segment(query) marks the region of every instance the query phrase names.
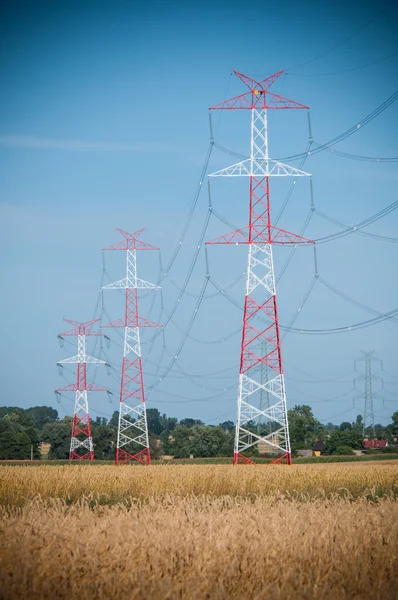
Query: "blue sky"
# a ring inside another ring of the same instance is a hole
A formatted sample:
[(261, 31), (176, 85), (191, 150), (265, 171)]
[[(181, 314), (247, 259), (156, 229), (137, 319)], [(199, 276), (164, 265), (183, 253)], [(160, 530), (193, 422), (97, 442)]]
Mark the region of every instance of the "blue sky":
[[(359, 2), (253, 2), (247, 6), (232, 2), (175, 3), (122, 1), (14, 2), (2, 4), (1, 35), (1, 100), (0, 141), (2, 277), (2, 403), (23, 406), (52, 403), (62, 415), (72, 413), (72, 398), (56, 402), (52, 391), (66, 383), (57, 373), (55, 362), (75, 352), (70, 344), (60, 349), (55, 335), (65, 329), (62, 317), (85, 321), (95, 316), (102, 275), (102, 247), (118, 241), (115, 226), (130, 231), (146, 226), (145, 240), (161, 248), (163, 264), (167, 264), (180, 238), (197, 186), (209, 144), (208, 107), (245, 91), (241, 83), (231, 75), (232, 68), (258, 79), (287, 68), (274, 90), (310, 107), (314, 141), (322, 144), (357, 123), (395, 92), (398, 61), (397, 10), (395, 4), (370, 0)], [(179, 347), (206, 274), (202, 247), (186, 291), (163, 335), (145, 345), (147, 387), (154, 385), (147, 404), (176, 417), (191, 416), (212, 423), (234, 418), (242, 312), (209, 286), (192, 330), (175, 364), (161, 383), (157, 382)], [(385, 366), (383, 400), (375, 400), (375, 421), (386, 423), (397, 406), (397, 323), (391, 321), (338, 335), (308, 335), (289, 332), (283, 344), (289, 406), (309, 402), (320, 420), (351, 420), (362, 410), (362, 401), (352, 398), (363, 390), (352, 391), (354, 360), (365, 350), (374, 350)], [(396, 201), (397, 163), (355, 161), (323, 152), (308, 158), (304, 168), (312, 174), (316, 208), (350, 226)], [(319, 274), (331, 285), (379, 312), (397, 308), (397, 245), (352, 234), (318, 247)], [(160, 294), (142, 299), (142, 315), (165, 321), (176, 301), (194, 254), (207, 211), (205, 181), (191, 224), (172, 269), (163, 282), (164, 311), (160, 306)], [(343, 300), (318, 281), (294, 325), (304, 329), (327, 329), (365, 321), (373, 315)], [(398, 157), (396, 137), (397, 107), (395, 103), (372, 122), (335, 148), (348, 153), (380, 157)], [(299, 248), (277, 287), (281, 322), (287, 325), (295, 314), (314, 274), (312, 249)], [(308, 142), (307, 116), (300, 111), (283, 111), (270, 117), (270, 156), (279, 157), (303, 152)], [(238, 302), (243, 300), (243, 280), (235, 281), (245, 268), (246, 248), (209, 248), (211, 277), (227, 289)], [(213, 207), (229, 220), (242, 226), (247, 218), (247, 190), (244, 182), (220, 180), (212, 182)], [(249, 114), (243, 111), (212, 115), (216, 143), (245, 155), (249, 149)], [(91, 395), (92, 415), (110, 415), (118, 406), (117, 372), (121, 361), (120, 337), (113, 331), (111, 348), (105, 350), (115, 369), (109, 378), (99, 371), (95, 380), (115, 391), (111, 404), (103, 394)], [(308, 181), (299, 181), (279, 225), (298, 233), (311, 206)], [(154, 281), (158, 278), (158, 253), (141, 253), (140, 277)], [(397, 235), (397, 216), (395, 211), (367, 229), (386, 237)], [(339, 230), (314, 214), (305, 233), (315, 239)], [(113, 281), (122, 277), (125, 259), (120, 252), (105, 256), (107, 273)], [(123, 314), (118, 292), (107, 292), (104, 297), (106, 312), (113, 320)], [(239, 160), (214, 148), (208, 173)], [(277, 214), (289, 185), (272, 182), (273, 215)], [(227, 231), (227, 226), (211, 217), (206, 236), (207, 241)], [(274, 255), (277, 275), (289, 252), (276, 247)], [(195, 377), (182, 377), (179, 368)]]

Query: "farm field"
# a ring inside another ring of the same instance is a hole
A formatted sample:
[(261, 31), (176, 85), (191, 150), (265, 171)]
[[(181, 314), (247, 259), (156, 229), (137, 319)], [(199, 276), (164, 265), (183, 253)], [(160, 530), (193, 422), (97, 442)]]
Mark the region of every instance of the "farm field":
[(348, 463), (282, 466), (182, 465), (163, 465), (146, 468), (115, 467), (110, 465), (36, 466), (0, 466), (0, 527), (2, 543), (0, 550), (0, 597), (5, 599), (95, 598), (162, 599), (278, 599), (392, 599), (396, 597), (398, 533), (398, 462), (392, 460), (378, 463)]

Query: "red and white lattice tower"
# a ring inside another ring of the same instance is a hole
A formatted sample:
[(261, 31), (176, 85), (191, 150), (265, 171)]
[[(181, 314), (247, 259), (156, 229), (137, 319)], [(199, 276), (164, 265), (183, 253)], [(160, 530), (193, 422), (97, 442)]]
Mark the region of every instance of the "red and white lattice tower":
[(94, 452), (88, 402), (88, 392), (107, 391), (106, 389), (93, 384), (87, 383), (87, 363), (94, 364), (105, 364), (105, 361), (86, 355), (86, 336), (99, 336), (104, 334), (91, 329), (91, 326), (99, 320), (93, 320), (82, 323), (66, 319), (63, 320), (74, 326), (73, 329), (59, 334), (58, 337), (62, 338), (66, 336), (77, 336), (78, 340), (78, 355), (59, 361), (58, 364), (77, 364), (76, 377), (76, 383), (55, 390), (55, 393), (75, 391), (75, 401), (70, 450), (70, 460), (94, 460)]
[[(258, 444), (261, 449), (281, 454), (274, 462), (285, 461), (291, 465), (291, 454), (279, 326), (272, 249), (273, 244), (298, 244), (313, 243), (302, 237), (271, 225), (270, 192), (270, 177), (305, 176), (310, 174), (269, 158), (268, 147), (267, 113), (269, 109), (304, 109), (308, 107), (270, 92), (269, 87), (284, 71), (279, 72), (259, 82), (235, 71), (235, 75), (249, 88), (248, 92), (210, 108), (210, 110), (251, 110), (251, 141), (250, 158), (214, 173), (209, 177), (232, 177), (243, 176), (249, 178), (249, 225), (206, 243), (211, 244), (245, 244), (249, 245), (240, 362), (237, 415), (234, 454), (234, 464), (254, 462), (242, 453)], [(261, 403), (261, 391), (267, 392), (270, 399), (269, 407), (264, 408)], [(268, 376), (265, 382), (261, 376), (261, 365), (268, 366)], [(253, 425), (261, 419), (261, 431)], [(261, 348), (266, 349), (264, 356)]]
[(140, 327), (162, 327), (139, 316), (138, 307), (138, 289), (160, 289), (155, 285), (137, 277), (137, 251), (158, 249), (138, 239), (145, 228), (139, 230), (132, 234), (116, 228), (125, 239), (103, 250), (121, 250), (126, 252), (126, 277), (103, 288), (125, 290), (125, 316), (102, 327), (125, 328), (120, 395), (120, 404), (116, 456), (116, 464), (124, 464), (132, 460), (149, 465), (151, 461), (146, 411), (145, 393), (140, 338)]

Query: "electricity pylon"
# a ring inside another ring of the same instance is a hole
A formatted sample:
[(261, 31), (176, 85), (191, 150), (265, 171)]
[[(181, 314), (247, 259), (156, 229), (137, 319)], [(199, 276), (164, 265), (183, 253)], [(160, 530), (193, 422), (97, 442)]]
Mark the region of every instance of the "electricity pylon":
[(87, 383), (87, 363), (92, 364), (105, 364), (105, 361), (86, 355), (86, 336), (99, 336), (104, 335), (99, 332), (91, 329), (91, 326), (99, 320), (93, 320), (82, 323), (66, 319), (63, 320), (74, 326), (74, 329), (58, 334), (60, 340), (66, 336), (77, 336), (78, 340), (78, 355), (58, 361), (58, 365), (69, 364), (77, 364), (76, 377), (76, 383), (59, 388), (54, 393), (76, 391), (70, 450), (70, 460), (94, 460), (94, 451), (88, 401), (88, 392), (108, 391), (106, 389), (93, 384)]
[(365, 430), (370, 429), (373, 437), (375, 440), (376, 436), (374, 418), (374, 412), (373, 399), (382, 399), (380, 395), (376, 394), (373, 390), (372, 380), (376, 380), (383, 381), (379, 376), (372, 375), (371, 365), (372, 361), (381, 363), (381, 360), (373, 356), (374, 351), (367, 352), (363, 351), (363, 357), (355, 361), (355, 366), (358, 361), (365, 361), (365, 374), (355, 379), (355, 382), (359, 380), (364, 380), (365, 392), (355, 397), (364, 399), (363, 428), (363, 434), (365, 437)]
[(103, 250), (121, 250), (126, 252), (126, 277), (114, 283), (107, 285), (102, 289), (110, 289), (125, 290), (125, 316), (102, 327), (124, 328), (124, 346), (120, 394), (120, 403), (116, 455), (116, 465), (126, 463), (132, 460), (149, 465), (151, 461), (150, 454), (146, 409), (145, 394), (140, 337), (140, 327), (162, 327), (139, 316), (138, 307), (138, 289), (160, 289), (155, 285), (137, 277), (137, 251), (154, 250), (158, 249), (138, 239), (145, 228), (139, 230), (132, 234), (118, 228), (116, 229), (125, 239)]
[[(291, 454), (279, 326), (272, 251), (272, 244), (305, 244), (314, 242), (274, 226), (271, 222), (270, 189), (270, 177), (310, 176), (305, 172), (269, 158), (267, 113), (271, 109), (307, 109), (308, 107), (270, 92), (269, 88), (283, 71), (277, 73), (259, 82), (234, 70), (235, 74), (250, 91), (210, 108), (210, 110), (251, 110), (251, 135), (250, 158), (214, 173), (209, 177), (236, 177), (243, 176), (249, 178), (249, 225), (206, 243), (211, 244), (245, 244), (249, 245), (241, 348), (234, 457), (234, 464), (254, 462), (242, 453), (260, 443), (281, 456), (275, 462), (284, 460), (291, 465)], [(264, 435), (253, 432), (252, 422), (264, 418), (270, 422), (270, 431)], [(272, 401), (268, 407), (261, 406), (261, 391), (268, 393)], [(261, 381), (261, 365), (266, 365), (271, 373), (266, 381)], [(260, 341), (267, 343), (265, 354), (257, 350)]]

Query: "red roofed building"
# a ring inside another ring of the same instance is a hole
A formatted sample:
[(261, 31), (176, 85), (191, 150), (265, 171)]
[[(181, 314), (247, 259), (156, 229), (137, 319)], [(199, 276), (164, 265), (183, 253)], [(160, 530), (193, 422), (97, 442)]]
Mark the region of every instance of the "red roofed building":
[(363, 442), (363, 448), (366, 449), (372, 449), (370, 448), (379, 449), (384, 448), (388, 446), (388, 442), (385, 440), (372, 440), (364, 439)]

